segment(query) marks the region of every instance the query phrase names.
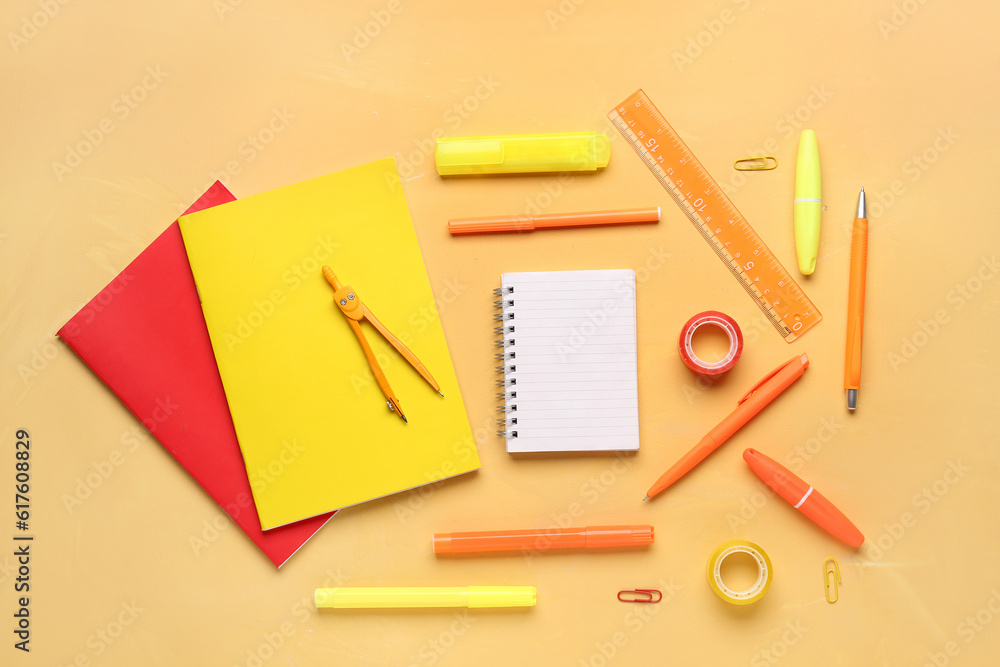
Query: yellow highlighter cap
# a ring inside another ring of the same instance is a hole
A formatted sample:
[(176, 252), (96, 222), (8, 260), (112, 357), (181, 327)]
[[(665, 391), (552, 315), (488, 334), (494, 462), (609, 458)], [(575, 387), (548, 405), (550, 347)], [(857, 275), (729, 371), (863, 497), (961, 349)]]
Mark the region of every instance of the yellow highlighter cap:
[(585, 171), (594, 171), (607, 166), (610, 155), (610, 142), (605, 134), (592, 132), (484, 136), (478, 137), (442, 138), (437, 140), (435, 157), (438, 174), (443, 176), (486, 174)]
[(809, 129), (804, 129), (801, 133), (798, 147), (795, 183), (795, 199), (821, 199), (821, 190), (820, 167), (818, 144), (815, 132)]
[(526, 586), (490, 587), (470, 586), (468, 590), (468, 608), (495, 607), (517, 607), (536, 606), (536, 587)]

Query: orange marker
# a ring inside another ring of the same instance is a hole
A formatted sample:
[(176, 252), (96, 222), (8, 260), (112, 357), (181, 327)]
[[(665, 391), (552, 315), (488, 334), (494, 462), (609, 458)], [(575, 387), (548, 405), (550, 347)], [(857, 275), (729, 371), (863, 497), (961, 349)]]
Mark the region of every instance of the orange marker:
[(772, 459), (753, 449), (747, 449), (742, 456), (756, 475), (779, 495), (819, 526), (835, 537), (856, 548), (862, 545), (865, 538), (857, 527), (825, 497), (786, 468)]
[(859, 197), (857, 212), (854, 223), (852, 236), (847, 329), (844, 388), (847, 392), (848, 410), (856, 409), (860, 385), (866, 280), (868, 233), (868, 225), (865, 194), (862, 187)]
[(595, 526), (583, 528), (444, 533), (436, 533), (433, 538), (434, 553), (449, 554), (504, 551), (543, 550), (565, 548), (595, 548), (645, 546), (653, 542), (654, 530), (652, 525), (627, 525), (623, 526)]
[(728, 439), (802, 375), (809, 363), (807, 355), (802, 354), (781, 365), (756, 384), (750, 391), (739, 400), (737, 409), (714, 428), (693, 448), (656, 481), (647, 493), (645, 500), (659, 494), (691, 470)]
[(627, 224), (657, 223), (660, 219), (660, 207), (649, 209), (638, 209), (559, 214), (548, 214), (533, 216), (513, 216), (455, 219), (448, 222), (449, 232), (453, 235), (460, 235), (505, 232), (528, 232), (537, 229), (582, 227)]

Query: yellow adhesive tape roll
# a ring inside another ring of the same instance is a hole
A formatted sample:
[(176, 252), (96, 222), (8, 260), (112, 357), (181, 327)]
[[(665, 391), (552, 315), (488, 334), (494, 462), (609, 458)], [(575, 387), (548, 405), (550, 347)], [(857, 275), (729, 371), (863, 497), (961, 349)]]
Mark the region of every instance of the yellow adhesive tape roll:
[[(716, 594), (724, 600), (733, 604), (744, 605), (751, 604), (763, 597), (770, 585), (773, 574), (771, 562), (769, 558), (762, 548), (753, 543), (744, 541), (730, 541), (722, 544), (714, 552), (709, 560), (707, 571), (709, 585)], [(742, 591), (736, 591), (728, 587), (723, 580), (721, 574), (722, 564), (728, 557), (742, 553), (748, 554), (756, 563), (758, 570), (756, 581), (747, 589)]]

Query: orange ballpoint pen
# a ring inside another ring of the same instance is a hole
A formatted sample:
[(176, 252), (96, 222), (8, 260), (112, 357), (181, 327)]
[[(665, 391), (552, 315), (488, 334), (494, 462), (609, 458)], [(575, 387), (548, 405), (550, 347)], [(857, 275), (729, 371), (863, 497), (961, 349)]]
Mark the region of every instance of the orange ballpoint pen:
[(753, 449), (746, 449), (742, 457), (757, 476), (779, 495), (819, 526), (835, 537), (856, 548), (863, 544), (864, 536), (852, 522), (825, 497), (786, 468), (772, 459)]
[(647, 493), (645, 500), (659, 494), (691, 470), (728, 439), (801, 376), (809, 364), (808, 355), (802, 354), (781, 365), (756, 384), (750, 391), (739, 400), (737, 409), (714, 428), (693, 448), (656, 481)]
[(854, 223), (852, 236), (846, 347), (844, 388), (847, 392), (848, 410), (856, 409), (860, 382), (862, 358), (862, 346), (865, 300), (868, 233), (865, 193), (862, 187), (859, 197), (856, 217)]
[(443, 396), (439, 386), (424, 365), (400, 340), (390, 333), (360, 299), (352, 287), (341, 283), (330, 267), (324, 266), (322, 270), (323, 276), (335, 291), (334, 300), (347, 319), (350, 326), (360, 344), (377, 382), (387, 401), (389, 409), (395, 412), (406, 423), (406, 418), (400, 407), (399, 402), (387, 380), (382, 369), (361, 328), (360, 322), (367, 319), (378, 331), (437, 392)]

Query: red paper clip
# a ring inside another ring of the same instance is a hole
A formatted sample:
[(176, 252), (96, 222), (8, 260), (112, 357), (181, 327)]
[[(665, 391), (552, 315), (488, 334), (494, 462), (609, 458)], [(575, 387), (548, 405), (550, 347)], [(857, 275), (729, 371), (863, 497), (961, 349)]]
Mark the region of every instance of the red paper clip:
[(662, 595), (661, 591), (654, 589), (637, 589), (633, 590), (627, 590), (619, 591), (617, 596), (618, 600), (625, 602), (646, 603), (659, 603), (662, 599)]

